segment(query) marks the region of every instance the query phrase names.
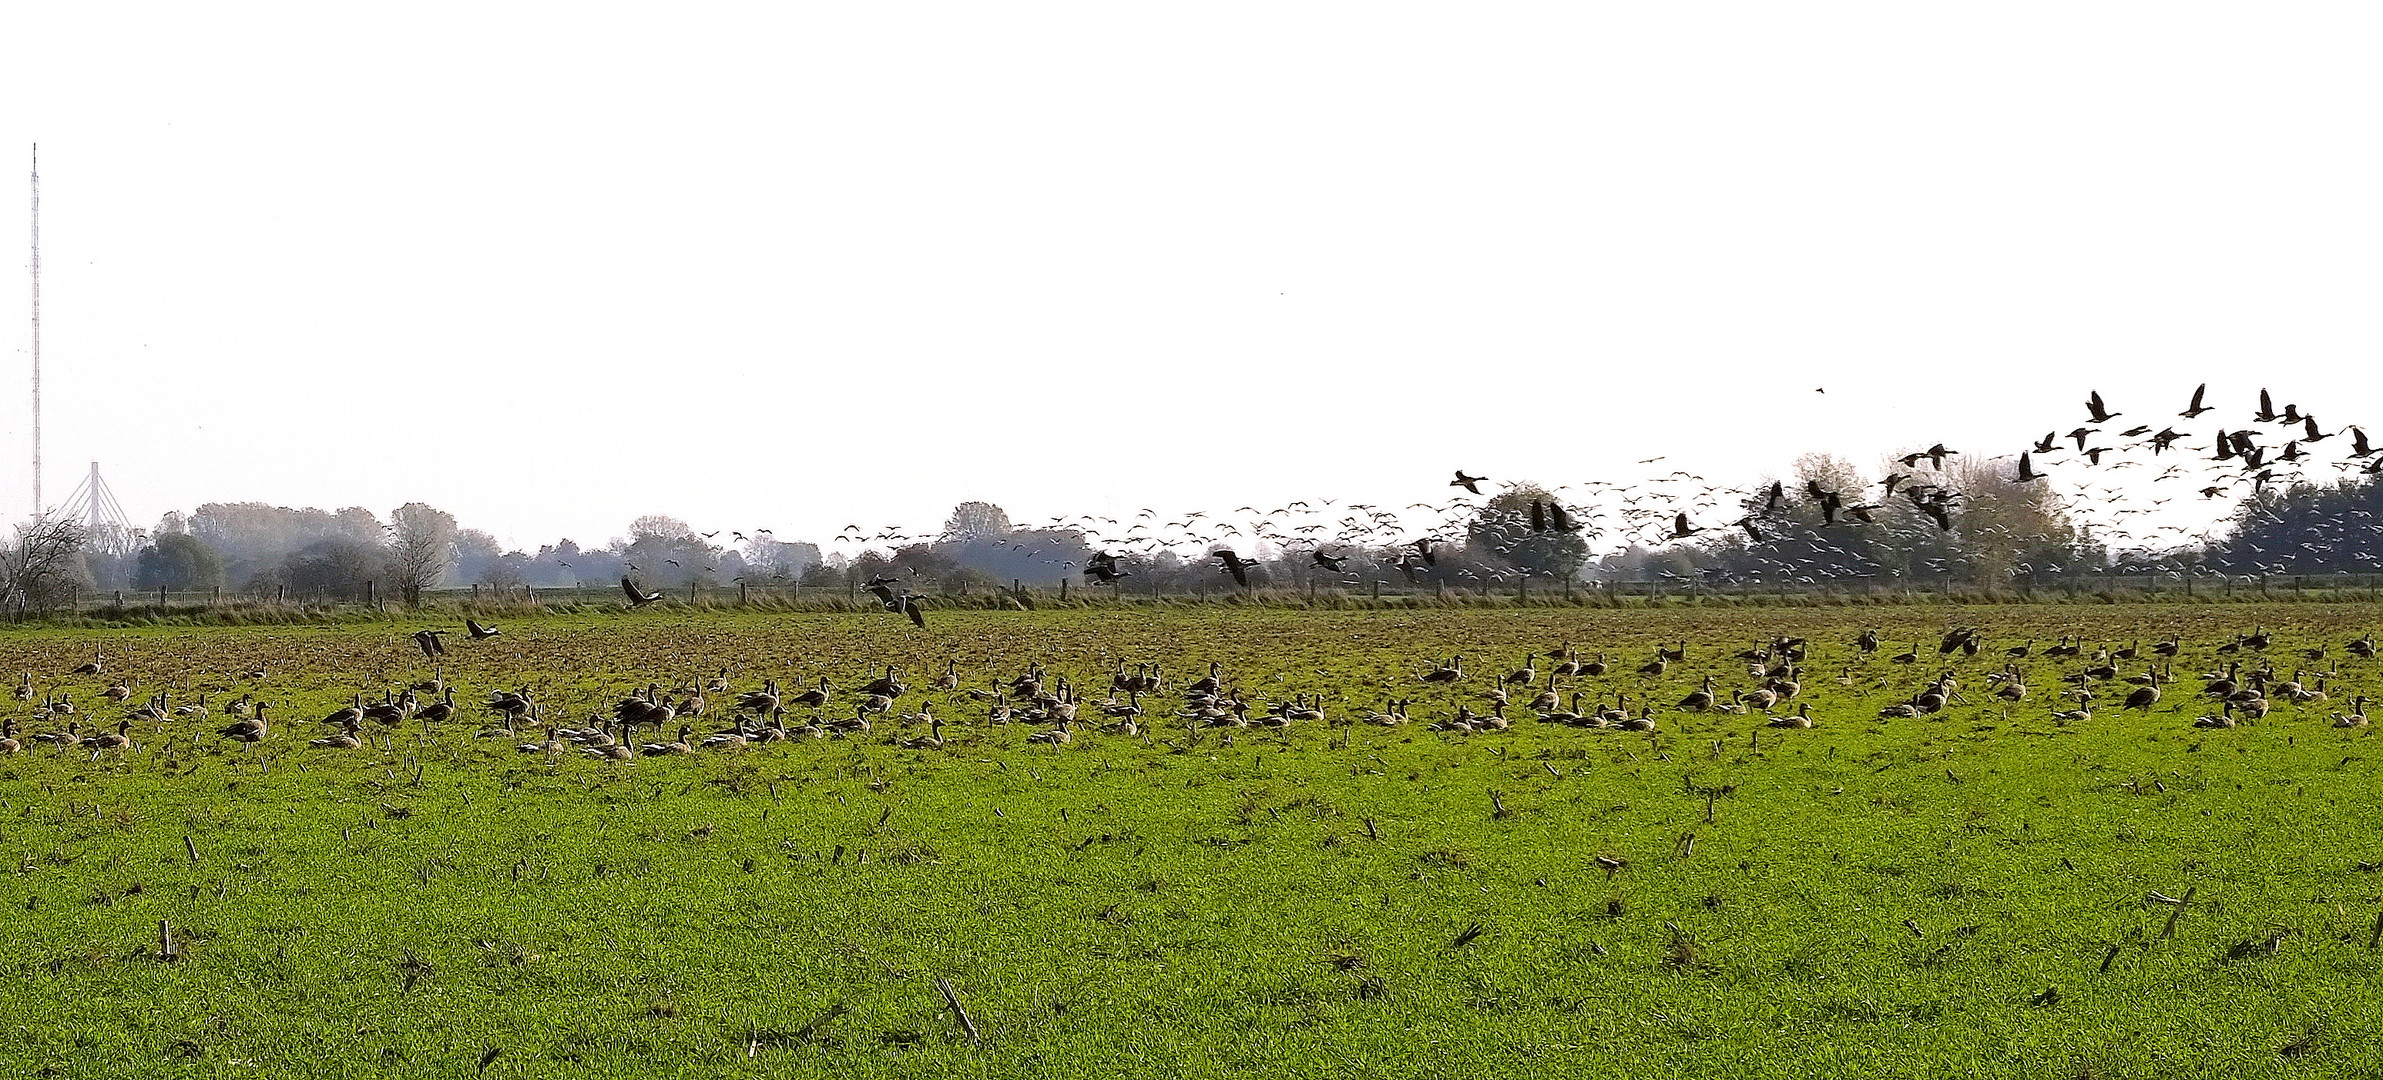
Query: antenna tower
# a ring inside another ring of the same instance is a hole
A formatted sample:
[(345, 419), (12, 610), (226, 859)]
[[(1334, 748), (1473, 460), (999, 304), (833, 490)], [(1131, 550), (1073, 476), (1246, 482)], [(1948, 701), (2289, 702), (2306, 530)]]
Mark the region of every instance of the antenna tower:
[(43, 511), (41, 446), (40, 281), (38, 145), (33, 146), (31, 182), (31, 335), (32, 477), (32, 513), (38, 517)]

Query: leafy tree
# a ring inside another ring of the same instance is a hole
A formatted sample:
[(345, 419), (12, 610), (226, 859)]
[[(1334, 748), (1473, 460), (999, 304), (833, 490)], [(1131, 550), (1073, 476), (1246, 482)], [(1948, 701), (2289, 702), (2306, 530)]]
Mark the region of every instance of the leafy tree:
[(219, 588), (223, 583), (223, 565), (213, 551), (195, 537), (183, 532), (162, 533), (138, 554), (133, 584), (136, 588), (187, 591)]
[(1570, 510), (1560, 508), (1554, 495), (1542, 487), (1528, 482), (1513, 484), (1485, 502), (1467, 527), (1468, 554), (1493, 566), (1501, 564), (1530, 573), (1569, 582), (1575, 578), (1589, 554), (1588, 530), (1584, 522), (1569, 519)]

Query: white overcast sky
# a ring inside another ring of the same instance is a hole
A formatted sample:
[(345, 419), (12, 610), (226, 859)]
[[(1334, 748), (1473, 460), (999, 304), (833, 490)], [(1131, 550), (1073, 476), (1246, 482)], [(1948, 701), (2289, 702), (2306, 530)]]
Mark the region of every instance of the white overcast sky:
[[(2262, 384), (2337, 423), (2383, 424), (2383, 10), (2367, 4), (1264, 4), (245, 5), (8, 4), (0, 14), (0, 140), (17, 164), (0, 243), (26, 265), (25, 155), (41, 145), (46, 484), (57, 502), (95, 459), (137, 525), (212, 500), (388, 510), (421, 499), (516, 544), (606, 541), (642, 513), (825, 542), (846, 523), (934, 528), (957, 501), (986, 498), (1023, 520), (1151, 506), (1167, 513), (1321, 497), (1392, 504), (1445, 498), (1451, 469), (1552, 485), (1644, 475), (1643, 458), (1747, 483), (1814, 449), (1864, 462), (1936, 441), (2002, 454), (2081, 420), (2087, 390), (2157, 424), (2202, 380), (2239, 425)], [(18, 315), (0, 395), (0, 516), (22, 516), (29, 498), (28, 322)]]

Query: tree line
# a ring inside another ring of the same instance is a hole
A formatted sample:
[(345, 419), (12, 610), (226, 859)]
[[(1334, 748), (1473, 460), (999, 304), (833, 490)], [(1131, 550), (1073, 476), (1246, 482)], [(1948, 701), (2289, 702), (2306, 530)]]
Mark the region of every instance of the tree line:
[[(2163, 552), (2107, 552), (2074, 523), (2057, 496), (1982, 462), (1903, 474), (1900, 483), (1880, 483), (1841, 458), (1806, 454), (1787, 477), (1765, 478), (1734, 503), (1700, 501), (1692, 534), (1620, 544), (1612, 522), (1582, 520), (1539, 485), (1515, 484), (1488, 499), (1453, 533), (1427, 538), (1323, 541), (1264, 535), (1232, 546), (1250, 587), (1474, 586), (1668, 579), (1739, 583), (1946, 581), (1991, 586), (2063, 574), (2152, 567), (2226, 573), (2383, 572), (2383, 484), (2376, 477), (2266, 488), (2243, 500), (2215, 536)], [(625, 576), (648, 588), (845, 588), (888, 579), (914, 591), (993, 590), (1017, 580), (1045, 586), (1060, 578), (1117, 589), (1177, 592), (1238, 586), (1225, 562), (1195, 543), (1121, 549), (1080, 527), (1019, 527), (998, 505), (974, 500), (955, 507), (938, 533), (848, 555), (769, 535), (703, 533), (674, 517), (652, 513), (632, 520), (625, 536), (587, 547), (566, 538), (520, 551), (424, 502), (406, 503), (383, 516), (363, 507), (294, 509), (254, 502), (210, 503), (166, 514), (120, 555), (93, 548), (75, 523), (39, 520), (22, 526), (0, 554), (0, 600), (48, 606), (83, 591), (153, 590), (360, 600), (368, 592), (412, 604), (434, 589), (609, 587)], [(1668, 508), (1633, 512), (1671, 520)]]

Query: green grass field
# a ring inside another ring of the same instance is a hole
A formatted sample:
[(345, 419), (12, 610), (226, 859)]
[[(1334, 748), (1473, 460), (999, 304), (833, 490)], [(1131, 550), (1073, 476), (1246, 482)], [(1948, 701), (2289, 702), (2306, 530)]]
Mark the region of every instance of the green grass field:
[[(134, 723), (131, 751), (33, 749), (0, 760), (0, 908), (19, 913), (0, 949), (0, 1063), (12, 1076), (1115, 1075), (2370, 1076), (2383, 1071), (2374, 983), (2383, 970), (2383, 852), (2370, 733), (2330, 723), (2383, 678), (2342, 646), (2383, 620), (2383, 610), (2340, 605), (1836, 610), (938, 612), (925, 632), (883, 615), (592, 614), (506, 622), (500, 639), (452, 642), (444, 671), (463, 706), (526, 685), (553, 722), (576, 723), (638, 686), (727, 675), (737, 690), (830, 678), (843, 701), (891, 663), (922, 686), (953, 662), (966, 690), (1043, 666), (1102, 699), (1117, 665), (1163, 664), (1146, 738), (1086, 731), (1059, 748), (1027, 740), (1045, 725), (992, 724), (966, 693), (912, 690), (895, 713), (929, 702), (946, 723), (942, 749), (902, 750), (890, 714), (870, 734), (620, 763), (515, 750), (533, 737), (478, 738), (489, 716), (379, 729), (369, 749), (311, 748), (318, 715), (431, 674), (406, 634), (430, 623), (8, 634), (0, 671), (31, 671), (39, 696), (70, 691), (85, 730), (112, 730), (126, 710), (96, 697), (121, 672), (134, 693), (276, 702), (273, 736), (252, 748), (213, 735), (224, 717)], [(1557, 686), (1658, 704), (1655, 733), (1558, 727), (1510, 707), (1511, 731), (1430, 732), (1525, 659), (1566, 642), (1620, 673)], [(2228, 731), (2193, 728), (2216, 647), (2263, 625), (2277, 678), (2327, 671), (2330, 696)], [(1787, 634), (1807, 636), (1808, 731), (1669, 707), (1711, 674), (1723, 695), (1755, 685), (1736, 652)], [(2158, 706), (2121, 714), (2125, 683), (2105, 685), (2093, 719), (2056, 723), (2057, 694), (2100, 644), (2149, 646), (2175, 633), (2184, 643)], [(1214, 661), (1259, 714), (1294, 695), (1321, 695), (1328, 719), (1275, 730), (1187, 729), (1178, 690)], [(1913, 720), (1878, 717), (1950, 666), (1968, 701)], [(1995, 699), (1984, 678), (2031, 638), (2026, 700)], [(1936, 640), (1955, 624), (1985, 630), (1980, 655), (1939, 657)], [(1396, 696), (1415, 699), (1405, 726), (1352, 723)], [(1469, 677), (1442, 686), (1417, 675), (1457, 653)], [(1684, 641), (1688, 658), (1651, 679), (1636, 667)], [(2041, 657), (2064, 634), (2087, 643), (2079, 659)], [(1866, 658), (1850, 643), (1874, 624), (1889, 644)], [(65, 674), (104, 649), (105, 676)]]

